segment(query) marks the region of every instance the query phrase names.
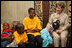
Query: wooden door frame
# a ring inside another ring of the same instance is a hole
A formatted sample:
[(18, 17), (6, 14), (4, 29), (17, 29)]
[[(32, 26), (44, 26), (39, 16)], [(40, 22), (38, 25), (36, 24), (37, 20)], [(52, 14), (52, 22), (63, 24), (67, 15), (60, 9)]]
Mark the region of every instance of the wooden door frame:
[(45, 28), (48, 22), (49, 18), (49, 7), (50, 9), (49, 1), (42, 1), (42, 5), (43, 15), (43, 28)]

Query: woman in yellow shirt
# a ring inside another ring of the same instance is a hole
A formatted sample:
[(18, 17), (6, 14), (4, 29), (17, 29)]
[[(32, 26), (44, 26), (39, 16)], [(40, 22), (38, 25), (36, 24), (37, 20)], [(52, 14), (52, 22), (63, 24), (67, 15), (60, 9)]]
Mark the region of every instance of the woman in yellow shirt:
[(23, 21), (23, 25), (25, 26), (25, 30), (26, 30), (28, 36), (29, 42), (30, 42), (34, 43), (30, 45), (33, 46), (34, 45), (35, 47), (35, 41), (37, 43), (37, 47), (42, 47), (42, 39), (40, 33), (41, 28), (42, 30), (41, 26), (40, 21), (38, 18), (38, 17), (35, 16), (35, 9), (31, 8), (29, 8), (28, 13), (29, 13), (29, 17), (26, 17)]
[(16, 25), (17, 32), (16, 30), (13, 35), (14, 35), (15, 38), (14, 38), (16, 41), (18, 45), (18, 47), (26, 47), (27, 42), (28, 40), (26, 32), (24, 32), (24, 26), (21, 24), (17, 24), (19, 25)]

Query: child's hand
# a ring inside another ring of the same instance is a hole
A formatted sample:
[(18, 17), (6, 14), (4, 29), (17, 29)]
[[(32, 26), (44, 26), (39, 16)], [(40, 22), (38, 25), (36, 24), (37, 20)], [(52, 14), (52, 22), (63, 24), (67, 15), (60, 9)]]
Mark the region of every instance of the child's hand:
[(50, 34), (52, 38), (53, 36), (52, 32), (51, 34)]

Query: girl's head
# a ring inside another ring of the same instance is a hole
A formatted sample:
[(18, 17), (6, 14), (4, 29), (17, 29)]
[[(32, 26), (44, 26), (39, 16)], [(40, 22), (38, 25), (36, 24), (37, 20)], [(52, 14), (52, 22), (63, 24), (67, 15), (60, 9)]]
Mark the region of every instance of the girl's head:
[(58, 2), (56, 5), (56, 12), (59, 14), (64, 10), (65, 6), (64, 2)]
[(51, 27), (48, 23), (47, 28), (50, 33), (51, 31)]
[(10, 24), (9, 27), (11, 30), (13, 28), (13, 24)]
[(29, 8), (28, 11), (30, 17), (33, 18), (35, 17), (35, 9), (31, 8)]
[(3, 28), (4, 30), (9, 29), (9, 24), (7, 23), (3, 23)]
[(18, 33), (19, 34), (25, 33), (24, 32), (24, 25), (22, 24), (18, 24), (16, 25), (16, 29)]

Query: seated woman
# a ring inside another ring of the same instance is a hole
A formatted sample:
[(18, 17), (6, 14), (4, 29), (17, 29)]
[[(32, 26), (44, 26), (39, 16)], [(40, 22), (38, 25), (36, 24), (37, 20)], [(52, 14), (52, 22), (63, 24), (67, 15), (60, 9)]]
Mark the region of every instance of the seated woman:
[[(43, 29), (41, 27), (39, 18), (35, 16), (35, 9), (31, 8), (30, 7), (28, 11), (29, 15), (29, 16), (25, 18), (24, 17), (23, 24), (25, 27), (26, 33), (27, 31), (28, 40), (30, 44), (30, 47), (36, 47), (34, 46), (41, 47), (42, 47), (42, 39), (40, 34), (40, 30)], [(37, 45), (36, 46), (36, 44), (37, 44)]]
[(17, 24), (16, 26), (16, 30), (18, 30), (13, 33), (15, 41), (17, 42), (18, 47), (27, 47), (27, 44), (28, 40), (26, 32), (25, 33), (23, 24)]
[(49, 23), (47, 24), (51, 24), (57, 20), (61, 21), (60, 22), (60, 26), (57, 30), (53, 31), (54, 46), (57, 47), (59, 47), (60, 42), (59, 44), (60, 39), (61, 41), (61, 47), (65, 47), (66, 45), (67, 40), (67, 36), (68, 32), (67, 33), (67, 28), (69, 24), (68, 17), (69, 16), (65, 13), (64, 12), (65, 5), (64, 2), (58, 2), (56, 5), (56, 13), (52, 14), (50, 18), (49, 19)]

